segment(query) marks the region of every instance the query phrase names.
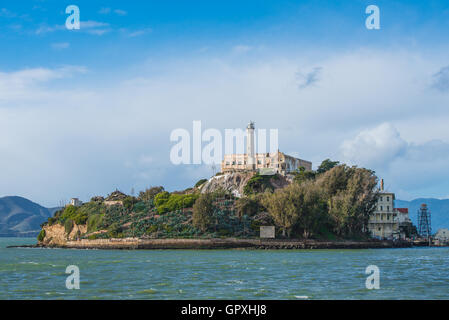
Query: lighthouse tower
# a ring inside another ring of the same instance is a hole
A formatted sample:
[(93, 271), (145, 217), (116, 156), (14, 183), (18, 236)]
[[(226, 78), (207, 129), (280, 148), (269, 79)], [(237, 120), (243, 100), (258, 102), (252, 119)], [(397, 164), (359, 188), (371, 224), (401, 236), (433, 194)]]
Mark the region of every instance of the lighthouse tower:
[(251, 170), (254, 170), (256, 166), (255, 163), (255, 139), (254, 135), (255, 127), (253, 120), (252, 122), (251, 120), (247, 127), (247, 144), (246, 148), (247, 160), (247, 168)]

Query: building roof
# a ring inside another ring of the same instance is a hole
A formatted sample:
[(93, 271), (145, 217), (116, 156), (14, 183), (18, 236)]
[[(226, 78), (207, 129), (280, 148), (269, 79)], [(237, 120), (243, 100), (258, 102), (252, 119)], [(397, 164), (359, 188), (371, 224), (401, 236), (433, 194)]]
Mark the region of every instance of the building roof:
[(396, 208), (397, 211), (401, 213), (408, 213), (408, 208)]

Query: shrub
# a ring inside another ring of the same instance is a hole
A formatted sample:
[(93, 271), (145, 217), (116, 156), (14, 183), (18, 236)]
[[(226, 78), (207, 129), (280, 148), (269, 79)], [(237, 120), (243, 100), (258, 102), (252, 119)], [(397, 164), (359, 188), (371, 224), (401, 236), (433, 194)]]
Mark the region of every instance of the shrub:
[(202, 194), (195, 203), (193, 207), (193, 222), (194, 226), (198, 228), (204, 232), (209, 228), (212, 223), (214, 206), (213, 205), (213, 200), (211, 194)]
[(136, 198), (131, 196), (127, 196), (123, 201), (123, 205), (125, 209), (132, 210), (134, 205), (134, 204), (138, 202)]
[(183, 208), (187, 208), (192, 207), (196, 200), (200, 196), (197, 194), (168, 194), (168, 197), (165, 195), (157, 199), (155, 197), (155, 202), (157, 207), (157, 211), (161, 214), (174, 211), (179, 210)]
[(196, 183), (194, 187), (197, 188), (204, 184), (204, 183), (208, 181), (207, 179), (202, 179), (200, 180)]
[(90, 212), (94, 211), (94, 213), (97, 209), (98, 205), (96, 205), (96, 207), (92, 209), (90, 205), (92, 203), (87, 203), (89, 204), (86, 204), (81, 207), (77, 207), (70, 205), (65, 208), (60, 214), (58, 212), (55, 216), (55, 217), (59, 223), (64, 224), (66, 220), (70, 219), (71, 220), (77, 224), (82, 225), (80, 224), (85, 224), (88, 218)]
[(166, 203), (168, 200), (170, 196), (170, 193), (166, 191), (165, 191), (158, 193), (154, 198), (154, 204), (158, 207)]
[(145, 201), (153, 200), (156, 195), (164, 191), (164, 187), (160, 186), (156, 186), (145, 190), (146, 191), (141, 191), (139, 195), (139, 199)]
[(114, 238), (119, 238), (121, 234), (122, 238), (123, 236), (122, 229), (120, 225), (117, 223), (112, 223), (108, 229), (108, 233), (109, 237)]
[(92, 232), (98, 231), (98, 226), (101, 225), (103, 219), (103, 215), (101, 214), (94, 214), (90, 216), (89, 217), (87, 221), (87, 232), (91, 233)]
[(70, 234), (70, 233), (72, 230), (74, 226), (74, 224), (73, 220), (69, 219), (67, 219), (64, 224), (65, 232), (66, 234)]
[(244, 187), (243, 191), (245, 195), (248, 195), (256, 193), (263, 192), (267, 190), (271, 190), (272, 191), (274, 189), (270, 182), (270, 176), (256, 174), (251, 178), (249, 179), (247, 183)]
[(40, 242), (42, 242), (44, 239), (46, 235), (46, 233), (44, 229), (42, 229), (39, 233), (37, 239)]

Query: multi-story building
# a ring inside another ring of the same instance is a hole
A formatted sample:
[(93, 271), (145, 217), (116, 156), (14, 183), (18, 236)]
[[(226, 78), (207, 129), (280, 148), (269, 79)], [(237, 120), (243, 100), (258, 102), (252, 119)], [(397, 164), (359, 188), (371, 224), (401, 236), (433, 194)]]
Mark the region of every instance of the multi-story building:
[(375, 212), (369, 218), (368, 228), (373, 237), (381, 239), (397, 239), (405, 237), (404, 230), (400, 227), (411, 225), (411, 221), (409, 218), (407, 208), (395, 208), (394, 199), (395, 201), (395, 193), (384, 191), (384, 182), (382, 178), (381, 182), (380, 193)]
[(275, 173), (286, 174), (294, 171), (302, 167), (303, 167), (307, 170), (312, 170), (312, 162), (300, 159), (290, 156), (278, 151), (267, 153), (255, 153), (254, 136), (255, 127), (253, 122), (250, 122), (246, 129), (247, 133), (246, 144), (246, 153), (242, 154), (226, 154), (222, 162), (221, 167), (222, 172), (245, 171), (243, 170), (258, 171), (271, 171)]

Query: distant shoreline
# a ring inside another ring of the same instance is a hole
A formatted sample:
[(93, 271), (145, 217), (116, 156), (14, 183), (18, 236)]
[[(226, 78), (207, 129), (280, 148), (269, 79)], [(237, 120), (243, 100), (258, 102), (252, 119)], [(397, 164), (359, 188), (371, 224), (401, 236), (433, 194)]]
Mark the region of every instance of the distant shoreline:
[(8, 247), (48, 248), (87, 249), (123, 249), (127, 250), (134, 249), (145, 249), (149, 250), (166, 249), (257, 249), (265, 249), (269, 250), (276, 249), (365, 249), (392, 248), (408, 248), (417, 245), (407, 241), (391, 241), (387, 240), (381, 241), (327, 241), (305, 240), (297, 240), (293, 239), (289, 240), (271, 239), (243, 239), (229, 238), (223, 239), (219, 238), (205, 239), (149, 239), (123, 238), (121, 239), (100, 239), (92, 240), (84, 239), (76, 241), (68, 241), (64, 244), (54, 245), (46, 245), (41, 243), (34, 245), (10, 246)]

